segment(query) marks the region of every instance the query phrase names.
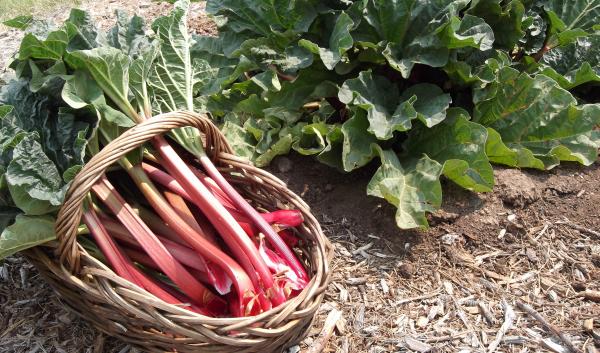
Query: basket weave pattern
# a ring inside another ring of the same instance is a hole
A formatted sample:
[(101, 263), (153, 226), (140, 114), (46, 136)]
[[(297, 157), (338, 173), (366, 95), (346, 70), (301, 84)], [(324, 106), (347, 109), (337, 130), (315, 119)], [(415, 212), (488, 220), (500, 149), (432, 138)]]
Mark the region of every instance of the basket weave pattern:
[[(182, 352), (278, 352), (303, 338), (313, 321), (329, 279), (329, 262), (332, 252), (330, 243), (323, 234), (319, 224), (310, 211), (308, 206), (279, 179), (235, 156), (224, 137), (206, 116), (189, 112), (173, 112), (157, 116), (130, 129), (106, 146), (87, 163), (73, 181), (58, 215), (56, 226), (57, 241), (46, 247), (38, 247), (25, 251), (25, 255), (37, 268), (48, 283), (55, 289), (64, 304), (106, 334), (118, 337), (149, 352), (177, 351)], [(77, 231), (82, 215), (82, 203), (93, 185), (114, 162), (155, 136), (163, 134), (173, 129), (190, 125), (202, 131), (205, 150), (227, 179), (248, 199), (258, 206), (271, 210), (283, 207), (295, 208), (303, 213), (306, 222), (298, 228), (302, 242), (302, 259), (311, 277), (310, 283), (298, 296), (275, 308), (256, 316), (243, 318), (212, 318), (193, 313), (181, 307), (163, 302), (139, 287), (121, 278), (105, 265), (86, 252), (77, 242)]]

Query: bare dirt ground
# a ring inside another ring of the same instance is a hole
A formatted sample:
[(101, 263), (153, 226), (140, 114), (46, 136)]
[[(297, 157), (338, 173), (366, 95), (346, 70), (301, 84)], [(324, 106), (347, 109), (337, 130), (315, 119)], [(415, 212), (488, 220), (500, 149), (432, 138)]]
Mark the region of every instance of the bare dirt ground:
[[(310, 204), (336, 248), (336, 256), (333, 262), (333, 279), (319, 315), (323, 318), (301, 345), (291, 348), (289, 352), (303, 351), (318, 340), (324, 318), (339, 310), (343, 313), (325, 351), (332, 352), (591, 352), (600, 347), (600, 170), (598, 163), (587, 168), (566, 164), (547, 173), (496, 168), (497, 186), (492, 194), (476, 194), (465, 191), (450, 183), (444, 185), (443, 209), (430, 216), (432, 227), (427, 231), (401, 231), (393, 224), (394, 209), (382, 200), (365, 196), (365, 187), (375, 168), (368, 167), (347, 176), (304, 157), (290, 156), (277, 159), (271, 169)], [(22, 258), (14, 257), (0, 265), (0, 352), (136, 352), (134, 348), (104, 336), (64, 309), (59, 300)], [(135, 10), (148, 19), (165, 12), (170, 5), (143, 0), (133, 1), (86, 1), (80, 6), (91, 11), (102, 27), (107, 25), (115, 7)], [(211, 31), (212, 25), (202, 14), (203, 4), (197, 4), (198, 15), (191, 25), (199, 32)], [(0, 34), (0, 52), (16, 49), (18, 35), (11, 31), (7, 37)], [(66, 8), (51, 15), (59, 18), (67, 16)]]

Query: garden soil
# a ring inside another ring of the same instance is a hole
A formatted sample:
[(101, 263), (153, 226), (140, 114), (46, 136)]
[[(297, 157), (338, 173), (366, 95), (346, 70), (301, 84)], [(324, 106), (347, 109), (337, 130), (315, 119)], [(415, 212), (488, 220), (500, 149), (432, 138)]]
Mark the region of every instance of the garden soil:
[[(307, 201), (336, 248), (332, 268), (333, 278), (319, 312), (320, 319), (302, 343), (289, 349), (291, 353), (308, 352), (310, 347), (325, 342), (327, 352), (597, 352), (600, 347), (600, 164), (589, 167), (567, 164), (546, 172), (494, 168), (497, 184), (493, 192), (482, 194), (468, 192), (444, 180), (444, 198), (441, 210), (429, 216), (431, 228), (427, 230), (399, 230), (394, 221), (395, 209), (383, 200), (366, 196), (366, 186), (376, 167), (371, 165), (351, 174), (340, 173), (307, 157), (291, 155), (277, 158), (269, 168)], [(111, 352), (138, 352), (134, 347), (105, 336), (65, 309), (51, 289), (45, 285), (34, 268), (18, 255), (0, 264), (0, 352)], [(82, 7), (92, 12), (101, 26), (107, 26), (112, 12), (117, 8), (136, 10), (148, 19), (163, 13), (171, 6), (150, 1), (103, 0), (83, 2)], [(197, 33), (214, 33), (214, 24), (203, 15), (201, 3), (195, 5), (195, 15), (190, 24)], [(19, 33), (4, 29), (0, 36), (0, 53), (13, 53), (19, 41)], [(336, 318), (331, 338), (323, 342), (322, 324), (327, 317)], [(59, 19), (67, 15), (64, 8), (49, 16)]]

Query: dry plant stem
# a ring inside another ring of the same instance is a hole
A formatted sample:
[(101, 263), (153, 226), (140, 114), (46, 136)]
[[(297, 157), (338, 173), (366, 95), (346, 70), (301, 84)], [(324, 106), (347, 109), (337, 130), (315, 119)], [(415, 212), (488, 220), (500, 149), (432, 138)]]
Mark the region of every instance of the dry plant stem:
[(507, 331), (511, 329), (513, 325), (516, 315), (514, 311), (510, 305), (503, 298), (502, 304), (502, 308), (503, 306), (505, 312), (504, 321), (499, 330), (494, 341), (492, 341), (488, 347), (488, 353), (494, 353), (502, 341), (502, 340)]
[(553, 325), (548, 322), (545, 318), (531, 307), (525, 303), (521, 301), (517, 300), (516, 303), (519, 308), (535, 319), (540, 323), (541, 323), (546, 330), (559, 337), (561, 341), (565, 344), (570, 351), (576, 353), (583, 353), (581, 350), (574, 346), (570, 339), (561, 331)]
[(571, 222), (571, 221), (566, 220), (568, 221), (559, 221), (555, 223), (558, 224), (563, 224), (568, 226), (583, 233), (585, 233), (593, 236), (597, 238), (598, 239), (600, 239), (600, 232), (581, 226)]
[(333, 334), (336, 324), (340, 320), (342, 316), (342, 312), (334, 308), (330, 312), (327, 317), (325, 321), (324, 326), (317, 339), (311, 346), (307, 351), (307, 353), (319, 353), (323, 351), (326, 347), (328, 342)]

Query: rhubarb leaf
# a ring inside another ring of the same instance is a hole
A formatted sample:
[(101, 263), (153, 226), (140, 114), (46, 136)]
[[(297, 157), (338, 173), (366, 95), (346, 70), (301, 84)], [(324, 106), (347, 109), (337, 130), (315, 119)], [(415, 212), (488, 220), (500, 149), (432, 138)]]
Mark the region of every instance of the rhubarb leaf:
[(358, 78), (347, 80), (342, 86), (338, 94), (340, 101), (351, 106), (355, 106), (368, 112), (369, 127), (368, 131), (381, 140), (391, 139), (394, 131), (406, 131), (412, 127), (411, 121), (417, 118), (430, 127), (436, 125), (445, 118), (445, 112), (451, 101), (450, 95), (446, 94), (437, 86), (430, 84), (422, 83), (410, 87), (400, 95), (397, 87), (384, 77), (375, 75), (368, 71), (362, 71)]
[(43, 244), (56, 238), (54, 230), (54, 219), (47, 216), (33, 216), (17, 215), (14, 223), (4, 229), (0, 235), (0, 260), (1, 260), (22, 250)]
[(29, 15), (22, 15), (2, 22), (4, 25), (21, 30), (26, 30), (33, 21), (33, 16)]
[(517, 0), (506, 1), (496, 0), (479, 0), (477, 1), (472, 1), (469, 9), (467, 13), (481, 18), (493, 29), (494, 41), (497, 47), (505, 49), (511, 50), (524, 34), (522, 24), (525, 8), (522, 2)]
[[(595, 104), (577, 105), (577, 100), (570, 93), (559, 86), (555, 80), (543, 75), (531, 76), (508, 67), (501, 70), (498, 74), (497, 82), (481, 90), (480, 98), (475, 107), (474, 121), (494, 129), (501, 137), (504, 144), (512, 151), (529, 150), (539, 162), (543, 163), (545, 168), (549, 169), (557, 165), (562, 161), (576, 161), (585, 165), (591, 165), (597, 158), (597, 151), (600, 146), (600, 141), (594, 129), (600, 122), (600, 106)], [(491, 160), (498, 162), (502, 159)], [(516, 153), (528, 153), (524, 151)]]
[(466, 189), (479, 192), (491, 191), (494, 184), (493, 170), (486, 154), (486, 141), (488, 137), (486, 128), (479, 124), (469, 121), (467, 113), (458, 108), (452, 108), (450, 113), (455, 116), (432, 128), (426, 128), (422, 126), (412, 129), (404, 145), (407, 155), (411, 156), (425, 154), (443, 165), (443, 174), (451, 180)]
[(349, 15), (342, 11), (338, 16), (336, 20), (330, 36), (328, 40), (328, 45), (324, 47), (320, 47), (319, 45), (305, 39), (303, 39), (298, 43), (321, 57), (321, 60), (327, 69), (333, 70), (340, 61), (348, 49), (352, 48), (353, 44), (353, 39), (350, 32), (354, 24)]
[(369, 126), (369, 122), (363, 109), (357, 109), (351, 118), (342, 125), (341, 131), (344, 136), (342, 154), (342, 164), (345, 171), (349, 172), (365, 165), (375, 157), (377, 152), (374, 147), (377, 142), (377, 138), (367, 131)]
[(393, 151), (389, 150), (378, 149), (382, 164), (377, 171), (367, 186), (367, 194), (382, 198), (397, 207), (396, 220), (398, 227), (405, 229), (418, 227), (427, 229), (428, 225), (425, 213), (434, 211), (441, 206), (441, 186), (439, 178), (443, 168), (441, 164), (425, 156), (417, 160), (401, 162)]
[(556, 81), (565, 89), (569, 90), (580, 85), (591, 82), (600, 82), (600, 34), (597, 33), (589, 36), (579, 38), (572, 43), (567, 45), (555, 48), (544, 54), (540, 62), (539, 72), (552, 78)]

